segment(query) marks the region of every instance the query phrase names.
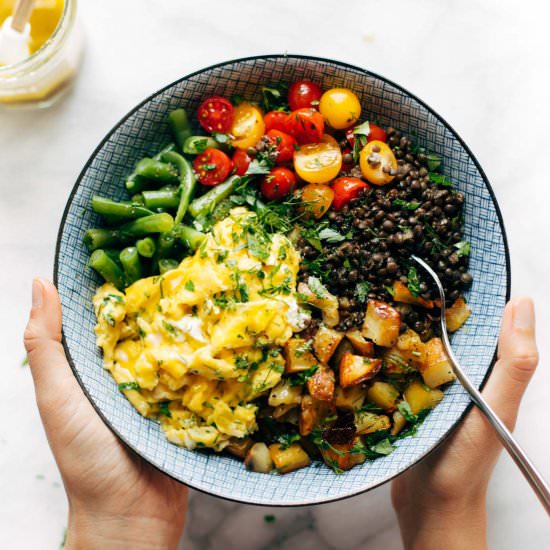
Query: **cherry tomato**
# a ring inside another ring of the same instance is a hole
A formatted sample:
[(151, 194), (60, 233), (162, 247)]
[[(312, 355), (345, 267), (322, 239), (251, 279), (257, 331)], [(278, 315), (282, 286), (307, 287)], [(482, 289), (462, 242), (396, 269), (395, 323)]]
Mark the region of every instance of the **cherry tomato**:
[(301, 188), (301, 199), (304, 204), (303, 207), (303, 211), (317, 219), (321, 218), (325, 214), (332, 204), (334, 197), (334, 192), (328, 185), (322, 184), (310, 183)]
[(318, 143), (322, 138), (324, 131), (324, 122), (323, 117), (317, 110), (310, 108), (303, 108), (292, 112), (287, 116), (286, 131), (296, 139), (299, 144)]
[(281, 167), (276, 167), (271, 170), (269, 174), (265, 176), (261, 184), (260, 189), (263, 196), (269, 200), (279, 199), (289, 194), (294, 190), (296, 183), (296, 176), (292, 171), (287, 168)]
[(259, 108), (249, 103), (243, 102), (234, 108), (234, 117), (230, 132), (235, 137), (232, 141), (232, 145), (237, 148), (244, 149), (255, 146), (264, 134), (265, 126), (262, 114)]
[(319, 110), (330, 126), (336, 129), (345, 129), (352, 125), (358, 120), (361, 113), (361, 105), (357, 96), (351, 90), (343, 88), (333, 88), (322, 95), (319, 106)]
[(376, 185), (385, 185), (393, 180), (397, 171), (397, 161), (392, 151), (388, 145), (382, 141), (374, 140), (367, 144), (360, 152), (360, 166), (363, 176), (370, 182)]
[(286, 131), (286, 123), (288, 116), (288, 114), (282, 111), (269, 111), (264, 117), (265, 131), (268, 132), (273, 129), (282, 131)]
[(198, 155), (193, 162), (193, 166), (198, 178), (199, 182), (208, 186), (214, 186), (226, 180), (233, 167), (232, 161), (225, 153), (220, 150), (212, 148), (207, 148), (204, 152)]
[(240, 176), (243, 176), (246, 172), (252, 160), (252, 158), (248, 155), (246, 151), (242, 149), (236, 149), (232, 157), (232, 161), (235, 169), (235, 173)]
[(301, 80), (293, 83), (290, 87), (288, 93), (288, 102), (291, 110), (296, 110), (302, 108), (317, 108), (318, 103), (322, 95), (322, 92), (318, 85), (308, 80)]
[[(377, 140), (385, 142), (387, 138), (386, 132), (379, 126), (370, 122), (369, 125), (370, 131), (367, 137), (367, 143), (372, 141)], [(351, 147), (353, 148), (356, 140), (356, 134), (353, 134), (355, 127), (346, 130), (346, 138)]]
[(278, 153), (277, 159), (277, 163), (283, 163), (292, 160), (297, 144), (296, 140), (288, 134), (277, 130), (270, 130), (266, 134), (272, 144), (275, 146)]
[(359, 178), (342, 176), (335, 180), (332, 185), (332, 189), (334, 193), (333, 207), (337, 210), (339, 210), (352, 199), (356, 197), (360, 189), (369, 189), (369, 185), (360, 179)]
[(300, 178), (309, 183), (327, 183), (336, 177), (340, 171), (342, 163), (342, 156), (340, 148), (336, 140), (331, 135), (323, 135), (320, 143), (308, 144), (303, 145), (294, 153), (294, 167)]
[(230, 130), (234, 114), (234, 108), (228, 100), (219, 96), (214, 96), (205, 100), (199, 107), (197, 113), (198, 120), (202, 127), (208, 132), (217, 132), (226, 133)]

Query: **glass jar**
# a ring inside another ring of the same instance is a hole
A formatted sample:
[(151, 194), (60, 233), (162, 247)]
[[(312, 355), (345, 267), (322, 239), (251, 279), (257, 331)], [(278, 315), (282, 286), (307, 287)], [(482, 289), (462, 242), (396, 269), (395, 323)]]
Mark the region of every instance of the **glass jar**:
[(57, 27), (53, 33), (40, 49), (26, 59), (15, 64), (0, 67), (0, 107), (46, 107), (51, 105), (68, 90), (80, 64), (83, 47), (83, 38), (81, 29), (76, 17), (77, 7), (77, 0), (65, 0), (63, 11)]

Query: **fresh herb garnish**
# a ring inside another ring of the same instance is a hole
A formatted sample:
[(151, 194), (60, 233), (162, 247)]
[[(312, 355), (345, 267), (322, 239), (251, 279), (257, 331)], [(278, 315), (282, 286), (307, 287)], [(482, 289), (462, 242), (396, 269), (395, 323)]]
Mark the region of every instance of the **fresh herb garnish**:
[(285, 433), (277, 436), (276, 440), (279, 444), (281, 450), (285, 450), (289, 448), (293, 443), (300, 441), (301, 437), (299, 433)]
[(290, 110), (287, 101), (288, 87), (289, 87), (287, 83), (282, 81), (278, 81), (262, 87), (262, 105), (264, 112), (275, 111), (283, 111), (287, 112)]
[(140, 390), (140, 385), (136, 382), (123, 382), (118, 384), (118, 389), (121, 390)]
[(441, 158), (438, 154), (434, 153), (430, 153), (426, 155), (427, 167), (429, 172), (435, 172), (439, 170), (441, 166), (442, 159)]
[(434, 172), (430, 172), (429, 174), (429, 178), (432, 182), (442, 186), (444, 187), (448, 187), (452, 188), (454, 186), (453, 185), (450, 179), (446, 176), (442, 174), (438, 174)]
[(364, 303), (366, 302), (368, 298), (368, 294), (370, 290), (371, 284), (367, 281), (362, 281), (356, 284), (356, 292), (357, 298), (359, 302)]
[(201, 138), (203, 139), (198, 139), (194, 141), (194, 146), (197, 151), (199, 154), (205, 151), (207, 147), (208, 143), (208, 142), (207, 138)]
[(169, 401), (159, 402), (159, 414), (162, 415), (166, 416), (170, 418), (172, 417), (171, 411), (169, 410), (169, 406), (170, 402)]
[(326, 298), (327, 294), (327, 290), (318, 278), (311, 276), (307, 280), (307, 285), (317, 298), (320, 299)]
[(276, 519), (274, 515), (264, 515), (264, 521), (267, 523), (271, 523), (275, 522)]
[(254, 158), (249, 165), (245, 175), (264, 175), (269, 173), (274, 164), (269, 162), (265, 157), (260, 160)]
[(325, 227), (318, 232), (319, 239), (327, 241), (329, 243), (337, 243), (346, 240), (346, 237), (335, 230), (329, 227)]
[(314, 365), (303, 371), (299, 372), (288, 377), (289, 382), (290, 386), (297, 386), (305, 384), (315, 373), (318, 369), (320, 365)]
[(470, 245), (471, 244), (467, 241), (461, 241), (457, 243), (453, 246), (457, 249), (457, 255), (461, 257), (464, 257), (469, 256), (471, 248)]
[(367, 138), (370, 133), (370, 125), (368, 120), (357, 126), (353, 129), (353, 134), (355, 135), (355, 139), (352, 154), (354, 163), (358, 163), (360, 153), (367, 143)]
[(189, 280), (185, 283), (184, 288), (187, 290), (191, 292), (195, 291), (195, 286), (192, 280)]
[(235, 137), (230, 134), (222, 133), (218, 132), (214, 132), (213, 131), (212, 136), (216, 142), (217, 141), (220, 144), (230, 144), (230, 143), (234, 138)]
[(415, 298), (419, 296), (420, 292), (420, 282), (416, 268), (414, 266), (410, 266), (408, 271), (407, 278), (408, 281), (407, 284), (408, 289)]
[(165, 330), (170, 334), (173, 336), (177, 336), (179, 333), (179, 329), (175, 326), (168, 322), (164, 320), (162, 320), (162, 325)]
[(420, 203), (415, 201), (408, 202), (398, 198), (392, 201), (392, 205), (403, 209), (413, 211), (417, 209), (420, 205)]

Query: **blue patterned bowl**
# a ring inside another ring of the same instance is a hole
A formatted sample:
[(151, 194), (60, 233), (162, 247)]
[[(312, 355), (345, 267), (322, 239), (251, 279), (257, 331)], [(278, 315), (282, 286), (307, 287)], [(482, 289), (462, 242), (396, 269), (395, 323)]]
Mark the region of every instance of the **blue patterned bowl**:
[(467, 298), (474, 313), (453, 339), (453, 347), (464, 368), (478, 386), (482, 385), (492, 367), (502, 311), (509, 296), (510, 278), (509, 259), (502, 219), (493, 192), (478, 162), (462, 140), (444, 120), (420, 100), (396, 84), (360, 68), (335, 61), (302, 56), (272, 55), (231, 61), (210, 67), (187, 76), (152, 95), (123, 118), (99, 145), (85, 166), (70, 195), (59, 230), (54, 277), (62, 299), (64, 346), (72, 368), (84, 391), (107, 425), (132, 449), (153, 465), (174, 478), (194, 488), (222, 497), (247, 503), (271, 505), (301, 505), (325, 502), (358, 494), (388, 481), (420, 460), (444, 440), (469, 409), (469, 398), (457, 382), (449, 387), (442, 402), (426, 419), (416, 436), (399, 441), (397, 450), (391, 455), (364, 464), (342, 475), (335, 475), (330, 469), (317, 464), (283, 476), (259, 474), (246, 471), (241, 462), (229, 457), (191, 452), (167, 442), (156, 422), (142, 418), (119, 391), (110, 374), (102, 368), (102, 358), (95, 344), (94, 321), (91, 298), (101, 280), (87, 266), (88, 254), (82, 243), (83, 231), (100, 223), (90, 208), (90, 199), (94, 193), (122, 200), (125, 196), (124, 177), (139, 158), (156, 153), (169, 139), (166, 114), (181, 105), (193, 113), (202, 99), (211, 95), (241, 94), (247, 97), (257, 97), (262, 83), (273, 80), (313, 79), (325, 89), (336, 86), (352, 88), (360, 97), (366, 117), (416, 136), (419, 143), (443, 156), (444, 171), (466, 195), (465, 220), (465, 238), (471, 242), (471, 271), (475, 280)]

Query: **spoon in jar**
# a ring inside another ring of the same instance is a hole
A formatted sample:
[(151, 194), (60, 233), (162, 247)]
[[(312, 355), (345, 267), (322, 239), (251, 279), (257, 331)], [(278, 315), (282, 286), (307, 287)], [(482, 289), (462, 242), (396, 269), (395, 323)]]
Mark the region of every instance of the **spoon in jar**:
[(446, 322), (445, 293), (440, 280), (431, 267), (423, 260), (412, 254), (411, 258), (421, 266), (430, 275), (437, 287), (441, 303), (441, 337), (454, 373), (459, 381), (469, 394), (472, 400), (495, 430), (500, 441), (521, 471), (544, 507), (548, 515), (550, 515), (550, 488), (516, 441), (511, 433), (490, 407), (476, 387), (471, 381), (461, 367), (453, 353), (448, 336)]
[(18, 0), (12, 15), (5, 20), (0, 30), (0, 65), (12, 65), (21, 61), (30, 56), (29, 39), (30, 41), (30, 27), (29, 20), (33, 8), (34, 0)]

